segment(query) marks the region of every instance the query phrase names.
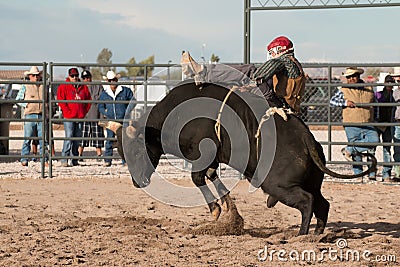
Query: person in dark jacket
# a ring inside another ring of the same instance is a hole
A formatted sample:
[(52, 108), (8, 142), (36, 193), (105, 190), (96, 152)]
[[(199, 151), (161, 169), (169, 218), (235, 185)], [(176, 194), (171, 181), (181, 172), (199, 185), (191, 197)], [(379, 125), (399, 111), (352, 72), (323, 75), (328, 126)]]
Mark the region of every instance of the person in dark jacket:
[[(126, 113), (132, 112), (134, 105), (131, 100), (135, 100), (132, 90), (127, 87), (115, 84), (111, 84), (109, 85), (104, 85), (104, 90), (101, 94), (99, 100), (106, 101), (114, 101), (109, 103), (99, 103), (98, 108), (99, 112), (104, 115), (107, 119), (114, 120), (120, 120), (124, 119)], [(105, 151), (105, 156), (113, 156), (113, 145), (114, 141), (110, 140), (106, 140)], [(106, 75), (108, 82), (118, 82), (118, 78), (114, 71), (108, 71)], [(115, 133), (107, 128), (107, 138), (115, 138)], [(106, 167), (110, 167), (113, 159), (105, 159), (104, 166)], [(119, 103), (116, 101), (131, 101), (130, 103)], [(125, 164), (124, 160), (122, 163)]]
[[(102, 155), (102, 149), (104, 146), (104, 131), (103, 127), (99, 126), (96, 120), (100, 119), (100, 113), (98, 109), (98, 103), (92, 103), (90, 109), (87, 114), (85, 118), (94, 121), (87, 121), (83, 122), (82, 135), (82, 140), (78, 148), (79, 156), (82, 157), (83, 152), (85, 147), (95, 147), (97, 156), (99, 157), (98, 160), (101, 161), (100, 158)], [(101, 84), (88, 85), (92, 100), (99, 100), (100, 96), (104, 89)], [(81, 73), (81, 77), (84, 82), (92, 82), (92, 75), (89, 70), (85, 70)], [(95, 138), (97, 139), (88, 140), (85, 138)], [(83, 159), (79, 160), (83, 162)]]
[[(394, 71), (391, 75), (396, 83), (393, 92), (393, 96), (395, 103), (399, 103), (400, 101), (400, 67), (394, 67)], [(400, 165), (394, 165), (393, 168), (394, 176), (392, 180), (390, 181), (396, 182), (400, 182)], [(394, 127), (394, 133), (393, 140), (396, 144), (400, 143), (400, 124), (395, 126)], [(393, 158), (396, 163), (400, 162), (400, 146), (394, 146), (394, 149)], [(395, 108), (394, 115), (395, 122), (396, 122), (400, 123), (400, 106), (396, 106)]]
[[(377, 107), (376, 112), (376, 122), (389, 123), (394, 122), (394, 107), (390, 106), (385, 107)], [(375, 94), (375, 98), (378, 103), (394, 103), (393, 92), (393, 86), (384, 86), (382, 91), (377, 91)], [(391, 143), (393, 139), (394, 131), (394, 126), (376, 126), (378, 134), (382, 139), (382, 142), (387, 143)], [(390, 181), (392, 166), (390, 165), (384, 165), (382, 172), (382, 177), (384, 181)], [(391, 146), (383, 146), (383, 158), (384, 162), (391, 162)], [(384, 80), (384, 83), (394, 83), (394, 79), (391, 75), (387, 75)]]

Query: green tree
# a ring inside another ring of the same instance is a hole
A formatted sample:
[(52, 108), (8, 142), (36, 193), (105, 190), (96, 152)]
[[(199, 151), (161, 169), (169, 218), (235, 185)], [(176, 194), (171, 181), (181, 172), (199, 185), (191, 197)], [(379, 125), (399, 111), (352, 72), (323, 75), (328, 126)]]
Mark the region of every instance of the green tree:
[[(143, 60), (138, 63), (140, 64), (154, 64), (154, 62), (155, 56), (153, 55), (151, 56), (150, 56), (146, 59)], [(145, 68), (143, 67), (139, 67), (139, 70), (136, 76), (144, 76), (145, 70)], [(154, 67), (148, 67), (147, 70), (147, 76), (150, 77), (151, 77), (154, 69)]]
[[(102, 67), (99, 67), (91, 69), (93, 80), (101, 80), (104, 75), (106, 75), (107, 71), (112, 70), (118, 74), (122, 77), (129, 77), (144, 76), (145, 68), (143, 67), (126, 67), (126, 71), (124, 70), (117, 73), (115, 67), (106, 66)], [(97, 57), (97, 63), (103, 65), (108, 65), (112, 64), (112, 51), (107, 48), (103, 48)], [(127, 63), (133, 65), (138, 64), (154, 64), (155, 55), (152, 55), (138, 63), (137, 63), (133, 56)], [(147, 67), (147, 76), (151, 78), (154, 67)]]
[[(100, 64), (112, 64), (112, 59), (111, 61), (112, 55), (112, 51), (107, 48), (103, 48), (101, 52), (99, 54), (97, 58), (97, 63)], [(113, 69), (109, 67), (99, 67), (101, 68), (101, 72), (105, 74), (108, 70), (112, 70), (115, 71), (115, 68)]]
[[(128, 76), (131, 77), (144, 76), (145, 68), (146, 67), (126, 67), (127, 73)], [(150, 56), (146, 59), (143, 60), (138, 63), (137, 63), (135, 58), (133, 57), (126, 63), (129, 64), (133, 64), (131, 65), (140, 64), (154, 64), (154, 55), (153, 55), (151, 56)], [(154, 69), (154, 67), (148, 67), (147, 69), (147, 73), (148, 77), (151, 77)]]
[[(127, 72), (127, 76), (130, 77), (136, 77), (138, 72), (139, 72), (139, 67), (126, 67)], [(131, 64), (133, 65), (137, 64), (135, 59), (133, 56), (127, 63), (127, 64)]]
[(102, 80), (102, 76), (103, 76), (101, 72), (100, 68), (95, 67), (97, 68), (92, 68), (90, 69), (92, 76), (93, 80)]
[(212, 54), (210, 59), (212, 63), (213, 62), (217, 63), (221, 60), (220, 59), (217, 55), (213, 54)]
[[(112, 64), (112, 51), (107, 48), (103, 48), (100, 52), (97, 57), (97, 61), (95, 61), (99, 64)], [(91, 70), (93, 79), (96, 80), (101, 80), (103, 76), (104, 75), (108, 72), (107, 71), (111, 70), (115, 71), (116, 68), (115, 67), (105, 66), (104, 67), (92, 68)]]
[(119, 77), (129, 77), (128, 73), (126, 72), (128, 71), (122, 70), (117, 73), (121, 76)]

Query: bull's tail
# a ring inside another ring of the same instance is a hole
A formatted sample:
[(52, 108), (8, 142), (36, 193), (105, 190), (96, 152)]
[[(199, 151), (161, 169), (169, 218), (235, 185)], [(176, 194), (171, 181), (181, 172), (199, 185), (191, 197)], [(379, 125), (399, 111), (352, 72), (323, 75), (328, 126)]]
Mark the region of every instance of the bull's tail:
[(332, 171), (326, 167), (319, 154), (316, 148), (316, 145), (318, 145), (315, 140), (312, 136), (311, 134), (307, 134), (304, 141), (313, 160), (320, 170), (329, 175), (337, 178), (346, 179), (350, 179), (362, 177), (362, 176), (367, 175), (371, 172), (376, 172), (377, 168), (377, 161), (374, 155), (370, 153), (366, 152), (362, 153), (357, 153), (362, 156), (366, 156), (371, 160), (371, 164), (369, 168), (365, 171), (361, 173), (357, 174), (350, 175), (340, 174)]

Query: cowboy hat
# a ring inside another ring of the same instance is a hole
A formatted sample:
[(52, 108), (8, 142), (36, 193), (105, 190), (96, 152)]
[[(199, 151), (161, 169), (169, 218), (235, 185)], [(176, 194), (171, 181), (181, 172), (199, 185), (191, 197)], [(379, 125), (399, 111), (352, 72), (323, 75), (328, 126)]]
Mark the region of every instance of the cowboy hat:
[(393, 77), (395, 77), (400, 76), (400, 67), (394, 67), (394, 69), (393, 73), (389, 74)]
[(353, 75), (354, 74), (360, 74), (364, 73), (364, 70), (360, 68), (354, 67), (347, 67), (345, 72), (342, 72), (342, 75), (346, 77), (349, 76)]
[(119, 74), (117, 74), (113, 71), (111, 70), (107, 72), (106, 76), (103, 76), (103, 79), (106, 80), (112, 80), (116, 78), (119, 79), (121, 75)]
[(26, 76), (30, 75), (39, 74), (43, 72), (41, 70), (40, 72), (37, 66), (32, 66), (29, 71), (25, 71), (24, 74)]

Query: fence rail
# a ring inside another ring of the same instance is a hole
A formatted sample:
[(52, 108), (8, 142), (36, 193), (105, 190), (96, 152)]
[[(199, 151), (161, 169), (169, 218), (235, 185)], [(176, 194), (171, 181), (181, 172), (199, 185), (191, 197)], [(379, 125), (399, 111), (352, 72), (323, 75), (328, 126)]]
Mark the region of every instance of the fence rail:
[[(66, 137), (55, 137), (51, 131), (67, 120), (54, 117), (57, 104), (64, 101), (54, 99), (56, 88), (61, 84), (67, 83), (63, 77), (69, 67), (92, 68), (108, 68), (112, 69), (136, 67), (144, 67), (144, 76), (139, 79), (119, 79), (118, 84), (130, 87), (136, 95), (140, 94), (142, 98), (136, 102), (140, 109), (135, 109), (135, 118), (139, 117), (150, 106), (154, 105), (159, 99), (153, 99), (150, 95), (152, 91), (152, 86), (164, 86), (166, 93), (181, 80), (180, 66), (173, 64), (107, 64), (71, 63), (61, 63), (45, 62), (37, 63), (28, 62), (22, 63), (0, 62), (0, 71), (5, 70), (28, 70), (32, 65), (43, 69), (43, 79), (40, 83), (45, 88), (49, 88), (49, 92), (44, 92), (42, 101), (15, 100), (15, 94), (19, 86), (33, 83), (22, 78), (2, 78), (0, 84), (2, 89), (0, 96), (0, 142), (5, 148), (5, 153), (0, 153), (0, 161), (20, 159), (18, 152), (9, 153), (9, 142), (26, 140), (25, 136), (9, 136), (10, 125), (18, 125), (22, 128), (24, 122), (39, 120), (25, 119), (19, 112), (18, 104), (27, 103), (42, 103), (42, 113), (47, 115), (42, 117), (42, 131), (47, 133), (40, 138), (44, 144), (47, 135), (49, 148), (42, 147), (42, 155), (48, 154), (50, 166), (47, 170), (42, 163), (42, 178), (47, 174), (52, 177), (52, 159), (74, 159), (78, 157), (64, 157), (59, 155), (53, 156), (49, 153), (54, 141), (64, 141)], [(346, 67), (356, 65), (365, 69), (365, 75), (366, 81), (365, 86), (379, 86), (390, 85), (385, 83), (379, 83), (371, 78), (379, 77), (379, 73), (387, 73), (392, 72), (394, 67), (400, 66), (400, 63), (387, 63), (383, 64), (367, 63), (356, 64), (352, 63), (308, 63), (302, 65), (310, 78), (306, 85), (306, 92), (301, 106), (302, 110), (299, 116), (312, 128), (324, 129), (326, 133), (325, 138), (318, 140), (323, 145), (327, 158), (327, 164), (341, 164), (356, 165), (360, 163), (343, 161), (334, 157), (332, 152), (339, 146), (360, 144), (335, 139), (338, 128), (341, 132), (344, 124), (341, 119), (341, 110), (330, 106), (329, 101), (335, 91), (338, 87), (346, 85), (341, 77), (341, 73)], [(351, 124), (355, 126), (366, 125), (379, 127), (384, 126), (390, 127), (399, 126), (399, 122), (383, 123)], [(374, 103), (370, 104), (359, 104), (359, 106), (390, 107), (397, 107), (400, 103)], [(369, 143), (366, 145), (379, 146), (388, 146), (399, 147), (400, 143)], [(94, 103), (118, 103), (118, 101), (106, 101), (92, 100), (83, 102)], [(113, 84), (100, 80), (84, 84), (90, 85), (103, 84)], [(384, 165), (400, 165), (400, 162), (390, 162)], [(86, 119), (75, 119), (67, 121), (89, 121)], [(119, 159), (118, 155), (107, 158)], [(38, 137), (31, 137), (30, 140), (38, 140)], [(91, 159), (95, 157), (88, 156), (84, 158)], [(110, 140), (108, 137), (100, 140)], [(378, 165), (383, 165), (381, 160)], [(75, 140), (83, 138), (72, 138)], [(88, 141), (94, 138), (87, 138)]]

